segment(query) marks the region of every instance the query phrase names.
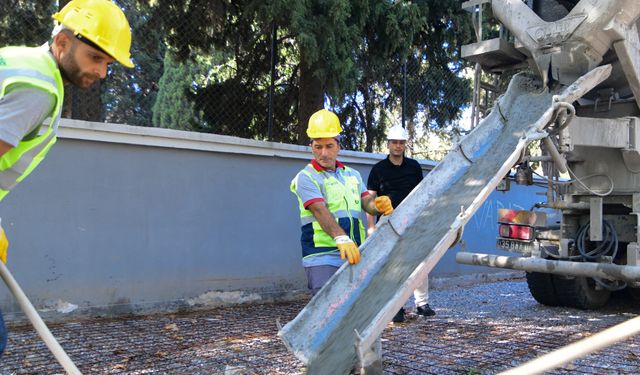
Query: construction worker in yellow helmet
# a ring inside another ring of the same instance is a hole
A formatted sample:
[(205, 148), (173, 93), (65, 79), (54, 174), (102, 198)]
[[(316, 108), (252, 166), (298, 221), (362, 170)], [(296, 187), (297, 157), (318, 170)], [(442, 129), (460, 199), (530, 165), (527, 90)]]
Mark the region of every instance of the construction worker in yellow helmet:
[[(56, 140), (57, 127), (61, 115), (65, 86), (70, 84), (82, 88), (87, 88), (97, 81), (106, 77), (109, 64), (116, 62), (130, 68), (134, 66), (130, 58), (131, 32), (129, 24), (122, 10), (110, 0), (72, 0), (52, 18), (58, 22), (53, 30), (51, 41), (40, 47), (0, 47), (0, 200), (5, 197), (14, 186), (25, 178), (39, 163)], [(0, 226), (0, 260), (6, 264), (8, 242), (4, 230)], [(0, 313), (0, 357), (6, 345), (7, 337), (4, 322)], [(43, 123), (49, 117), (51, 121)]]
[(390, 199), (385, 196), (374, 198), (367, 190), (358, 171), (347, 166), (337, 160), (340, 147), (339, 136), (342, 131), (337, 115), (329, 110), (323, 109), (314, 113), (309, 119), (307, 133), (311, 141), (310, 145), (313, 158), (292, 180), (290, 188), (297, 198), (300, 212), (301, 226), (302, 263), (308, 279), (308, 287), (314, 296), (326, 282), (346, 260), (350, 264), (357, 264), (360, 260), (360, 253), (358, 248), (365, 239), (365, 232), (362, 220), (362, 210), (374, 215), (390, 215), (393, 211)]

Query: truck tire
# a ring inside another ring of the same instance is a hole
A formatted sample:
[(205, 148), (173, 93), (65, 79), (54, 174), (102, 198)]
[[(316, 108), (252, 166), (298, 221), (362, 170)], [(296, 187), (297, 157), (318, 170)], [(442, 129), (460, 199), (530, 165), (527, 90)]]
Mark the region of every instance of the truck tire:
[(595, 282), (592, 278), (584, 277), (568, 277), (553, 275), (553, 281), (558, 299), (562, 302), (564, 306), (573, 307), (585, 310), (600, 308), (606, 304), (609, 299), (611, 292), (605, 289), (601, 289), (597, 290)]
[(531, 294), (538, 303), (549, 306), (561, 306), (561, 304), (556, 293), (553, 281), (553, 275), (545, 273), (533, 272), (526, 272), (527, 283)]

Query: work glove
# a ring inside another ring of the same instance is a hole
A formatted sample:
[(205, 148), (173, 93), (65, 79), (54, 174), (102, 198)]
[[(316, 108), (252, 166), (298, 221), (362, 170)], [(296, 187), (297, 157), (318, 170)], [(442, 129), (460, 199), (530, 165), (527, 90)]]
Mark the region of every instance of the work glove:
[(390, 198), (387, 196), (381, 196), (376, 198), (375, 197), (374, 203), (377, 211), (382, 214), (386, 216), (390, 215), (394, 210), (392, 206)]
[(8, 241), (4, 230), (1, 226), (1, 221), (0, 223), (0, 260), (4, 263), (6, 264), (7, 251), (8, 247)]
[(346, 258), (350, 264), (357, 264), (360, 260), (360, 252), (357, 246), (347, 235), (341, 235), (334, 238), (342, 259), (344, 260)]

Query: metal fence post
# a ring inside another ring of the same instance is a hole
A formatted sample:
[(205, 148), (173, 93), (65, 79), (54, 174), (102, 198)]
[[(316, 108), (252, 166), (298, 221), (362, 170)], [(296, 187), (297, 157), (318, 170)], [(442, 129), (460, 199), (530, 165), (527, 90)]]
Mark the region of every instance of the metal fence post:
[(405, 124), (406, 122), (406, 113), (407, 91), (407, 64), (405, 60), (402, 67), (403, 81), (402, 107), (402, 117), (401, 115), (402, 121), (402, 128), (406, 128)]
[(270, 66), (271, 73), (268, 100), (269, 100), (268, 107), (268, 140), (271, 141), (273, 140), (272, 134), (273, 132), (273, 117), (274, 119), (273, 109), (274, 105), (273, 104), (274, 89), (276, 76), (276, 65), (277, 31), (277, 25), (275, 21), (272, 21), (272, 32)]

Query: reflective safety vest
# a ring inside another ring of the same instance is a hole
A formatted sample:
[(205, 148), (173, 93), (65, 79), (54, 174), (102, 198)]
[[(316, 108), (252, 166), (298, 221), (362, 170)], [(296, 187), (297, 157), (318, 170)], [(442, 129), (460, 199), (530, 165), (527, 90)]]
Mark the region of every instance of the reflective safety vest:
[(302, 228), (301, 243), (304, 258), (316, 255), (338, 252), (335, 240), (321, 228), (312, 212), (304, 207), (304, 203), (297, 193), (297, 180), (299, 175), (306, 174), (322, 193), (328, 209), (348, 236), (359, 246), (365, 238), (365, 231), (361, 219), (361, 201), (360, 188), (361, 180), (357, 171), (345, 166), (341, 173), (344, 177), (344, 183), (340, 182), (332, 173), (317, 170), (309, 163), (292, 181), (290, 188), (298, 199)]
[(20, 141), (18, 145), (0, 157), (0, 200), (4, 198), (13, 187), (27, 176), (43, 159), (50, 148), (55, 143), (57, 129), (62, 110), (62, 104), (64, 96), (64, 87), (60, 72), (54, 59), (46, 50), (40, 47), (33, 48), (27, 47), (6, 47), (0, 49), (0, 98), (4, 97), (13, 85), (29, 86), (49, 93), (56, 98), (56, 104), (50, 115), (51, 119), (45, 131), (41, 131), (31, 139)]

